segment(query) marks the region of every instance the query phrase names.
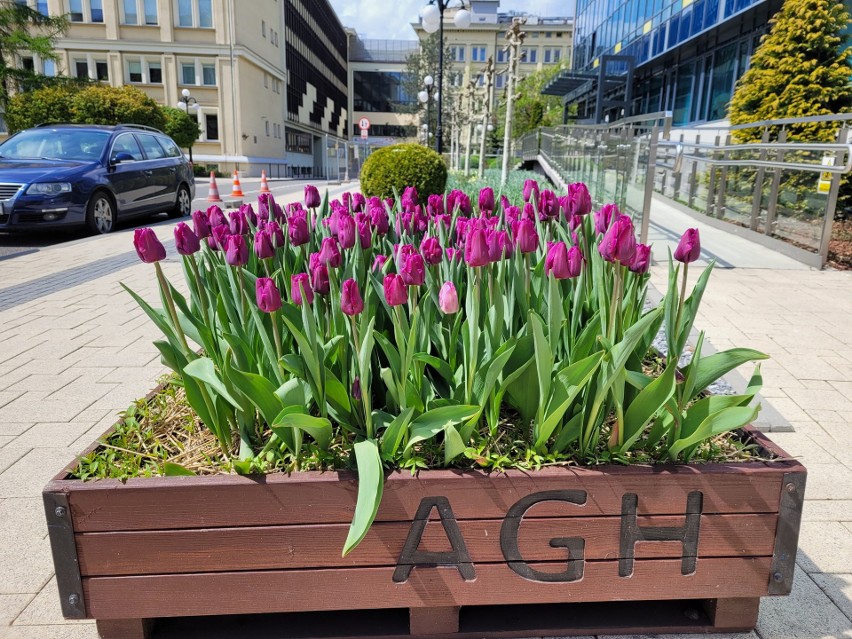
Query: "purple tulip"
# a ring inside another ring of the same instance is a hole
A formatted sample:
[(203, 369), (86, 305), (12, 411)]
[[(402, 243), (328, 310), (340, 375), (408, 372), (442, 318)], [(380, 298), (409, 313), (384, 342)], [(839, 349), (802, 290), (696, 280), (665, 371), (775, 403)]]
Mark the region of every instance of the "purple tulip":
[(304, 203), (306, 208), (313, 209), (319, 207), (321, 203), (320, 195), (317, 188), (312, 185), (306, 185), (304, 188)]
[(269, 235), (275, 248), (282, 248), (285, 244), (285, 238), (284, 233), (279, 224), (275, 220), (265, 223), (263, 229), (268, 232)]
[(555, 193), (550, 190), (545, 190), (540, 193), (538, 204), (538, 211), (543, 218), (549, 218), (551, 219), (557, 217), (559, 213), (559, 205)]
[(356, 280), (352, 279), (348, 279), (343, 282), (341, 290), (341, 308), (344, 313), (350, 316), (354, 316), (360, 314), (364, 308), (364, 303), (359, 290)]
[(243, 235), (232, 234), (227, 237), (225, 245), (226, 261), (230, 266), (244, 266), (248, 261), (248, 248)]
[(302, 215), (292, 215), (288, 221), (288, 232), (290, 243), (294, 246), (300, 246), (307, 243), (310, 238), (308, 226), (306, 217)]
[(507, 197), (506, 195), (501, 195), (500, 198), (500, 203), (501, 209), (505, 212), (508, 207), (512, 205), (510, 201)]
[(462, 215), (469, 215), (471, 211), (471, 206), (469, 197), (462, 190), (455, 189), (448, 194), (447, 199), (447, 213), (453, 214), (457, 208)]
[(397, 274), (388, 274), (384, 278), (383, 283), (384, 295), (389, 306), (397, 306), (408, 302), (408, 295), (407, 288), (401, 276)]
[(642, 274), (646, 273), (649, 269), (650, 263), (651, 246), (644, 244), (637, 244), (635, 255), (629, 266), (629, 270), (635, 273)]
[(425, 280), (425, 265), (422, 255), (415, 253), (406, 258), (400, 271), (400, 274), (405, 284), (409, 286), (419, 286), (423, 284)]
[(224, 224), (228, 224), (228, 220), (220, 207), (213, 205), (207, 209), (207, 212), (210, 228)]
[(483, 187), (479, 193), (479, 204), (480, 214), (487, 212), (489, 215), (495, 209), (495, 197), (493, 189), (490, 187)]
[(606, 204), (594, 214), (594, 220), (595, 230), (597, 234), (605, 233), (615, 219), (621, 216), (621, 214), (616, 204)]
[(428, 235), (422, 242), (420, 246), (420, 251), (426, 263), (430, 265), (435, 265), (440, 263), (443, 258), (443, 250), (438, 239)]
[(243, 235), (249, 233), (249, 226), (245, 214), (241, 211), (232, 211), (229, 213), (230, 223), (230, 229), (232, 234)]
[(365, 196), (361, 192), (357, 192), (352, 194), (351, 203), (351, 207), (353, 212), (361, 212), (364, 210), (366, 202)]
[(274, 248), (271, 233), (266, 229), (256, 232), (254, 240), (254, 249), (255, 253), (259, 259), (271, 259), (274, 254)]
[(342, 262), (342, 257), (339, 249), (337, 240), (333, 237), (325, 237), (322, 241), (319, 257), (320, 261), (325, 265), (329, 267), (336, 268), (340, 266)]
[(362, 389), (360, 381), (360, 377), (356, 376), (353, 381), (351, 390), (351, 394), (354, 400), (358, 401), (362, 401)]
[(144, 263), (154, 263), (166, 258), (166, 252), (164, 247), (151, 228), (137, 228), (134, 232), (133, 242), (139, 257)]
[(524, 181), (523, 190), (523, 198), (524, 202), (529, 202), (531, 199), (538, 200), (539, 196), (539, 186), (536, 180), (528, 179)]
[(330, 285), (328, 268), (325, 264), (320, 264), (311, 269), (311, 284), (313, 289), (317, 294), (324, 295), (328, 295), (330, 291)]
[(252, 225), (256, 227), (258, 223), (258, 216), (256, 215), (252, 206), (250, 203), (245, 203), (239, 207), (239, 211), (243, 214), (246, 220)]
[(274, 199), (271, 193), (261, 193), (258, 197), (258, 216), (260, 219), (269, 220), (273, 214), (274, 206)]
[(371, 207), (369, 213), (372, 226), (375, 228), (378, 235), (384, 235), (388, 233), (389, 229), (389, 220), (387, 212), (383, 205)]
[(354, 218), (348, 212), (339, 214), (337, 218), (337, 228), (336, 232), (341, 248), (348, 249), (354, 247), (356, 240), (356, 227)]
[(585, 259), (580, 248), (576, 245), (570, 247), (567, 252), (568, 264), (568, 277), (573, 278), (579, 276), (582, 270)]
[(610, 262), (618, 261), (623, 265), (629, 265), (635, 256), (636, 250), (636, 244), (635, 233), (632, 221), (628, 216), (622, 215), (612, 223), (599, 244), (599, 252), (604, 259)]
[(568, 258), (568, 252), (565, 243), (560, 241), (553, 244), (548, 250), (545, 261), (545, 275), (552, 275), (556, 279), (566, 279), (569, 277)]
[(469, 232), (466, 240), (464, 257), (467, 264), (472, 267), (479, 267), (484, 266), (490, 263), (488, 245), (485, 231), (481, 229), (474, 229)]
[(568, 191), (568, 209), (565, 216), (574, 215), (584, 216), (590, 213), (592, 208), (592, 203), (590, 194), (585, 184), (581, 182), (569, 184)]
[(442, 286), (439, 292), (439, 309), (445, 314), (456, 314), (459, 310), (459, 303), (457, 291), (455, 286), (452, 281), (447, 281)]
[(211, 227), (211, 234), (207, 239), (209, 247), (214, 250), (224, 250), (228, 236), (230, 235), (230, 230), (228, 224), (222, 224)]
[(401, 205), (404, 210), (412, 209), (419, 203), (419, 196), (417, 190), (413, 185), (405, 188), (401, 197)]
[(427, 204), (427, 211), (431, 216), (442, 215), (444, 212), (444, 200), (442, 195), (438, 194), (428, 195)]
[(204, 239), (210, 236), (211, 232), (211, 227), (207, 215), (203, 212), (199, 210), (195, 210), (191, 215), (193, 221), (194, 231), (196, 235), (199, 239)]
[(491, 232), (488, 236), (489, 257), (491, 262), (496, 262), (507, 257), (511, 256), (513, 248), (508, 232), (503, 230)]
[(180, 222), (174, 229), (175, 242), (178, 253), (182, 255), (191, 255), (200, 250), (200, 243), (198, 237), (186, 223)]
[(379, 271), (383, 269), (386, 262), (387, 262), (388, 258), (385, 254), (380, 254), (375, 257), (372, 267), (373, 271), (379, 270)]
[(700, 254), (701, 249), (700, 245), (699, 230), (696, 228), (689, 228), (684, 232), (674, 253), (674, 258), (678, 261), (687, 264), (696, 261)]
[(528, 219), (523, 219), (518, 223), (517, 228), (514, 234), (516, 247), (520, 252), (525, 254), (534, 252), (538, 249), (539, 243), (539, 239), (534, 222)]
[(305, 301), (309, 304), (312, 304), (314, 299), (313, 291), (311, 287), (310, 279), (307, 273), (291, 274), (291, 298), (293, 303), (299, 306)]
[(280, 309), (282, 305), (281, 295), (275, 283), (271, 278), (259, 277), (256, 281), (256, 299), (258, 307), (261, 311), (268, 313), (274, 312)]

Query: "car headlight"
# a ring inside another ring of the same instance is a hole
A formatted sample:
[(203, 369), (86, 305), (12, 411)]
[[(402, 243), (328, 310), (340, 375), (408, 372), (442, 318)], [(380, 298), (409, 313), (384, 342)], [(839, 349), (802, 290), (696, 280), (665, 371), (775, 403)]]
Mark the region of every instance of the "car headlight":
[(34, 195), (45, 195), (49, 196), (56, 195), (63, 193), (69, 193), (72, 189), (71, 183), (51, 182), (47, 182), (43, 183), (32, 183), (27, 190), (27, 194)]

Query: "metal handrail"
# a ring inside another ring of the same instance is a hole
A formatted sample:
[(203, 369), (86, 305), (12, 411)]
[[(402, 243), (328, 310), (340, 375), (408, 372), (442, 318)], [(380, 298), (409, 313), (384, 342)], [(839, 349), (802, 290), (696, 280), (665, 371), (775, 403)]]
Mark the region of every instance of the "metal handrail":
[(843, 121), (852, 120), (852, 112), (848, 113), (832, 114), (813, 116), (794, 118), (788, 118), (772, 120), (765, 120), (724, 127), (730, 130), (741, 130), (751, 128), (774, 126), (781, 126), (789, 124), (803, 124), (820, 122)]
[[(717, 166), (748, 166), (817, 172), (838, 173), (843, 174), (852, 171), (852, 144), (846, 144), (826, 143), (822, 144), (806, 143), (760, 143), (733, 145), (721, 145), (717, 146), (706, 144), (683, 142), (659, 141), (658, 146), (676, 148), (676, 156), (673, 165), (657, 162), (658, 167), (676, 171), (683, 159), (689, 159)], [(696, 149), (704, 149), (715, 152), (738, 151), (811, 151), (827, 153), (845, 153), (846, 162), (842, 165), (834, 165), (812, 164), (754, 159), (744, 160), (727, 160), (697, 155), (683, 152), (686, 146)]]

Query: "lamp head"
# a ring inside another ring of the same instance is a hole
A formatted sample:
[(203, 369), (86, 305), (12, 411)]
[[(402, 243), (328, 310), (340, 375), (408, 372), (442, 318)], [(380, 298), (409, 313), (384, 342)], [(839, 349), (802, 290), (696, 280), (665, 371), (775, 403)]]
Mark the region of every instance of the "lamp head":
[(181, 92), (182, 96), (184, 97), (188, 97), (190, 96), (190, 92), (188, 89), (184, 88)]
[(465, 29), (469, 27), (471, 23), (471, 12), (464, 8), (460, 8), (456, 13), (454, 17), (454, 23), (456, 27), (461, 29)]

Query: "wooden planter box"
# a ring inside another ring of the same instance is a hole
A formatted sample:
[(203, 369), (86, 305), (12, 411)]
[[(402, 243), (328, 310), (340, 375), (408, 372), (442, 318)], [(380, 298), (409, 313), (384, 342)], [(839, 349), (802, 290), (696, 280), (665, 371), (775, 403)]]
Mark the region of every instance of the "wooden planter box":
[[(790, 593), (807, 471), (796, 460), (718, 465), (605, 466), (592, 469), (565, 467), (497, 474), (443, 470), (389, 475), (376, 522), (360, 546), (345, 558), (340, 556), (356, 500), (356, 478), (346, 473), (304, 473), (293, 475), (142, 478), (125, 482), (68, 480), (67, 469), (48, 484), (43, 493), (63, 612), (70, 619), (95, 618), (103, 638), (221, 637), (395, 636), (514, 637), (577, 634), (744, 631), (755, 627), (760, 597)], [(747, 431), (767, 449), (786, 459), (787, 455), (758, 432)]]

